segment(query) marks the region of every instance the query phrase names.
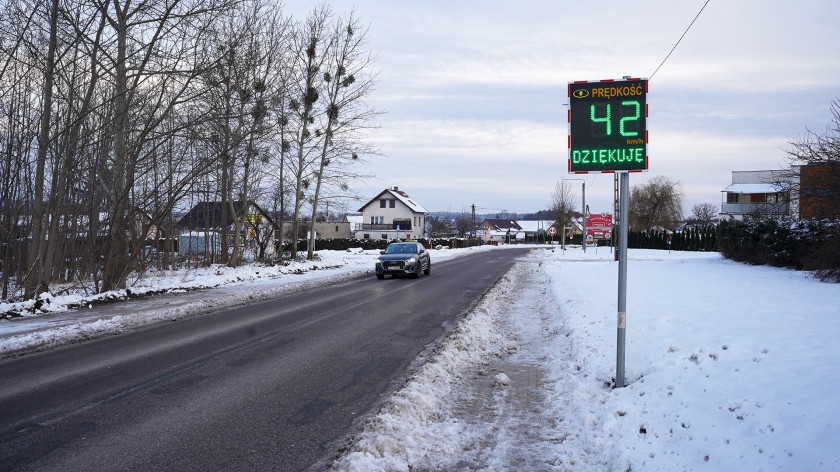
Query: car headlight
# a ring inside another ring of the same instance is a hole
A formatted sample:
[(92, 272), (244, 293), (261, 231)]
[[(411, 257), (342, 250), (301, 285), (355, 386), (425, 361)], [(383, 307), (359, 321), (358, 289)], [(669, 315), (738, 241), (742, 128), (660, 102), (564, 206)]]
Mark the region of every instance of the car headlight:
[(416, 257), (412, 257), (408, 259), (407, 258), (406, 263), (413, 263), (417, 261), (417, 259)]

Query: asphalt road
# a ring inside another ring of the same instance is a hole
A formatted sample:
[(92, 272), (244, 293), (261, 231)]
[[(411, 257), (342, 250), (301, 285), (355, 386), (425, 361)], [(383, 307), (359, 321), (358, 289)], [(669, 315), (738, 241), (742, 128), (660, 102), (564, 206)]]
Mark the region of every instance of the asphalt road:
[(208, 471), (268, 470), (287, 471), (320, 469), (337, 454), (349, 435), (406, 380), (412, 362), (445, 333), (526, 250), (511, 249), (485, 252), (437, 263), (433, 259), (432, 274), (418, 279), (364, 279), (171, 323), (153, 326), (144, 330), (0, 362), (0, 470), (98, 470), (145, 471), (149, 470)]

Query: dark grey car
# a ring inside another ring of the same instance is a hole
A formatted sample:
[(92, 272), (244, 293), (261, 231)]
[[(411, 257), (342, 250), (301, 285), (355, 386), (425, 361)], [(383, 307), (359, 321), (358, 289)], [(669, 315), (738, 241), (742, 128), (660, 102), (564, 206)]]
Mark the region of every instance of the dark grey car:
[(383, 279), (385, 275), (409, 275), (415, 277), (420, 277), (421, 270), (425, 275), (429, 275), (431, 270), (431, 263), (429, 253), (421, 243), (413, 242), (405, 242), (403, 243), (392, 243), (384, 250), (376, 261), (375, 270), (378, 279)]

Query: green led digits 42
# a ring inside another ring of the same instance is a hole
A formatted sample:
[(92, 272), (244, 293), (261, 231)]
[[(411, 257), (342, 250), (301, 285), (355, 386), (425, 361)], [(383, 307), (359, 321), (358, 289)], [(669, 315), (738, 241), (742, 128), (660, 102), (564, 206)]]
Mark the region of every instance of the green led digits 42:
[[(592, 133), (599, 136), (610, 136), (612, 133), (612, 104), (607, 103), (600, 106), (597, 104), (590, 105), (590, 120), (593, 128)], [(637, 126), (641, 113), (641, 106), (640, 101), (622, 101), (620, 106), (625, 107), (631, 107), (635, 110), (629, 114), (625, 114), (619, 121), (619, 131), (620, 135), (626, 137), (634, 136), (639, 136), (638, 126)], [(596, 128), (595, 124), (603, 126)], [(599, 113), (598, 108), (604, 109)]]
[(582, 82), (569, 83), (570, 108), (569, 113), (569, 171), (575, 173), (603, 172), (648, 170), (646, 149), (647, 139), (646, 119), (647, 111), (646, 102), (647, 80), (629, 80), (625, 81)]

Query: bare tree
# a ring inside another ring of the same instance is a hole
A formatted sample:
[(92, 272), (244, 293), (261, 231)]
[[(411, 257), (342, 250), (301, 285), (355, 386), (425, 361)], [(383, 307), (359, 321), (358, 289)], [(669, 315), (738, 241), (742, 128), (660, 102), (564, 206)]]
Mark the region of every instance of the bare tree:
[(466, 237), (469, 232), (473, 229), (472, 213), (464, 208), (461, 212), (456, 214), (454, 218), (454, 229), (457, 233), (459, 237)]
[(113, 98), (110, 102), (113, 115), (111, 123), (113, 152), (107, 161), (108, 179), (99, 179), (106, 189), (108, 219), (103, 280), (103, 291), (124, 287), (129, 273), (134, 269), (130, 257), (136, 258), (145, 243), (145, 237), (132, 229), (140, 218), (135, 203), (142, 200), (132, 197), (135, 182), (142, 173), (150, 170), (149, 161), (155, 157), (155, 150), (167, 142), (160, 125), (184, 105), (194, 101), (193, 93), (203, 93), (194, 86), (201, 73), (200, 62), (195, 57), (198, 40), (212, 26), (212, 19), (228, 9), (223, 0), (171, 2), (155, 0), (136, 5), (128, 1), (102, 0), (98, 4), (113, 33), (113, 46), (108, 52), (107, 74), (112, 78)]
[(430, 237), (447, 237), (452, 236), (454, 229), (453, 221), (449, 217), (430, 215), (426, 217), (426, 221), (429, 228)]
[[(335, 22), (331, 36), (328, 42), (323, 80), (325, 112), (321, 117), (321, 126), (316, 132), (325, 135), (321, 142), (320, 157), (317, 161), (315, 174), (315, 187), (311, 202), (312, 215), (311, 220), (315, 222), (323, 186), (332, 177), (340, 177), (339, 188), (347, 191), (348, 166), (353, 164), (370, 148), (358, 135), (360, 131), (370, 126), (370, 120), (377, 114), (364, 104), (364, 99), (372, 92), (375, 73), (371, 72), (372, 60), (364, 49), (367, 33), (352, 13), (346, 20)], [(307, 256), (311, 260), (314, 256), (315, 231), (310, 231)]]
[[(208, 122), (214, 148), (220, 164), (218, 168), (221, 200), (221, 262), (233, 267), (239, 264), (242, 252), (240, 235), (245, 232), (247, 208), (260, 196), (264, 166), (268, 161), (273, 123), (269, 118), (269, 107), (275, 102), (274, 97), (281, 85), (279, 77), (284, 66), (285, 30), (287, 23), (272, 6), (259, 0), (241, 3), (215, 31), (207, 46), (217, 55), (213, 65), (204, 76), (210, 89), (205, 97), (208, 109), (213, 110), (212, 117)], [(233, 221), (233, 236), (229, 235), (228, 221)]]
[(33, 228), (25, 290), (27, 298), (34, 298), (41, 292), (46, 290), (46, 283), (44, 279), (44, 254), (46, 246), (44, 211), (43, 205), (44, 199), (44, 184), (48, 145), (50, 134), (54, 88), (54, 76), (58, 38), (58, 0), (54, 0), (50, 3), (49, 20), (48, 50), (46, 59), (42, 98), (43, 102), (37, 151), (33, 203)]
[[(778, 186), (788, 188), (793, 195), (809, 200), (809, 205), (816, 208), (815, 214), (828, 217), (840, 217), (840, 99), (836, 99), (831, 102), (832, 121), (823, 133), (818, 133), (806, 128), (805, 135), (788, 143), (790, 147), (786, 150), (791, 168), (789, 175), (785, 176), (784, 182), (776, 182)], [(804, 172), (798, 165), (813, 166), (817, 168), (815, 172)]]
[(672, 228), (678, 223), (682, 221), (682, 214), (683, 196), (678, 183), (673, 182), (667, 176), (657, 176), (644, 184), (635, 186), (631, 189), (628, 212), (629, 216), (628, 222), (631, 227), (640, 230), (649, 230), (658, 227), (668, 229)]
[[(557, 230), (565, 234), (565, 229), (567, 225), (571, 224), (574, 215), (577, 198), (572, 189), (572, 184), (566, 181), (561, 181), (556, 183), (551, 199), (550, 208), (551, 215), (555, 222), (555, 226)], [(565, 236), (561, 240), (565, 242)]]
[[(35, 147), (39, 130), (38, 96), (43, 93), (43, 86), (39, 87), (42, 75), (25, 59), (31, 55), (25, 44), (31, 24), (43, 9), (33, 8), (28, 11), (7, 1), (0, 9), (0, 251), (2, 255), (0, 262), (0, 295), (4, 300), (13, 298), (21, 287), (31, 263), (25, 249), (26, 236), (29, 232), (28, 221), (32, 203), (32, 183), (35, 179), (30, 157), (36, 154)], [(31, 282), (39, 283), (31, 272)]]
[(301, 210), (308, 197), (313, 176), (313, 165), (320, 156), (320, 147), (325, 135), (313, 129), (316, 118), (321, 112), (318, 106), (321, 91), (319, 77), (326, 58), (325, 52), (330, 46), (328, 23), (331, 13), (328, 7), (324, 5), (313, 10), (294, 35), (293, 44), (295, 55), (293, 70), (296, 75), (289, 83), (290, 89), (289, 107), (291, 111), (289, 129), (291, 136), (292, 150), (287, 165), (293, 177), (294, 195), (294, 205), (292, 213), (292, 237), (291, 255), (294, 259), (297, 255), (300, 230)]
[(705, 226), (712, 226), (718, 219), (719, 210), (718, 206), (710, 203), (702, 203), (700, 204), (695, 204), (692, 208), (691, 213), (690, 222)]

